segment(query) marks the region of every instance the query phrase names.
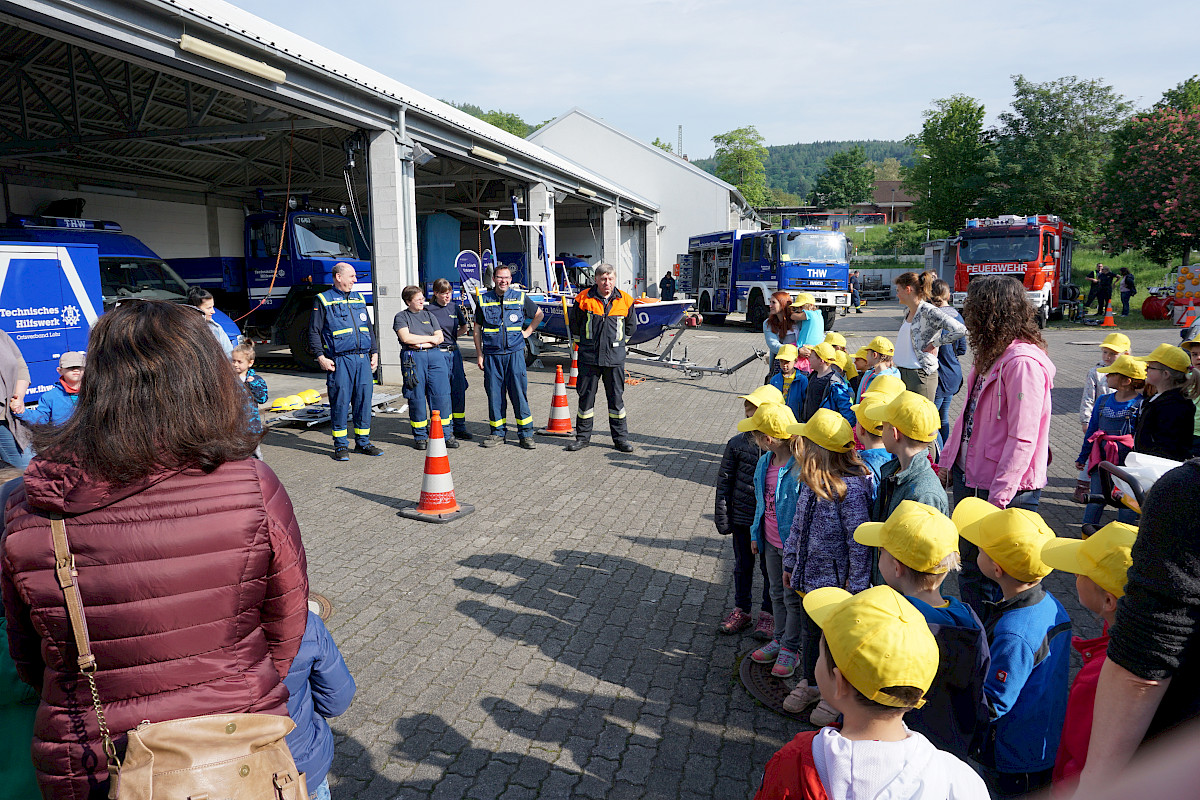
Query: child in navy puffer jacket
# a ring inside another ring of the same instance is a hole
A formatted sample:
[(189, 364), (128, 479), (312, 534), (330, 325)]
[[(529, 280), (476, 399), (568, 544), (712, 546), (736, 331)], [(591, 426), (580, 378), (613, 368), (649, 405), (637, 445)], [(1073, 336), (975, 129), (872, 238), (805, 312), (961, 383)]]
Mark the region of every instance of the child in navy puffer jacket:
[(311, 798), (329, 800), (330, 796), (327, 773), (332, 764), (334, 749), (333, 735), (325, 718), (338, 716), (346, 711), (356, 691), (356, 685), (335, 642), (319, 616), (310, 611), (301, 645), (284, 682), (289, 692), (288, 712), (296, 727), (287, 737), (287, 743), (298, 769), (304, 773)]

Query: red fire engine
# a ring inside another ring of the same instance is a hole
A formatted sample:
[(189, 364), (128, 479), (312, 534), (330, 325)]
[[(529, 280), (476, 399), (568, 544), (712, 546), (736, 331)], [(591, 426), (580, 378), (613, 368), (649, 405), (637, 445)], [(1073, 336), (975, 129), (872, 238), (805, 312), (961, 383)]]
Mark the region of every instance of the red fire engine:
[(1029, 216), (1003, 215), (996, 218), (969, 219), (958, 236), (953, 301), (954, 307), (961, 308), (965, 300), (969, 282), (979, 275), (996, 274), (1009, 275), (1024, 285), (1030, 302), (1037, 309), (1039, 325), (1043, 327), (1048, 318), (1061, 316), (1064, 303), (1075, 301), (1080, 293), (1071, 280), (1071, 262), (1074, 245), (1073, 228), (1065, 223), (1057, 215), (1039, 214)]

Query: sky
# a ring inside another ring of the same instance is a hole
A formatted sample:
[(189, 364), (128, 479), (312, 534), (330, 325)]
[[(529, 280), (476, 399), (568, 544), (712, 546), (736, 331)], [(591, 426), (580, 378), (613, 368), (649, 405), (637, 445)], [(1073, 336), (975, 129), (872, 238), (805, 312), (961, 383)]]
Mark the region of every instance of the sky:
[(769, 145), (852, 139), (901, 139), (920, 130), (924, 112), (937, 100), (960, 92), (984, 102), (989, 125), (1009, 106), (1015, 74), (1039, 83), (1067, 76), (1102, 80), (1141, 109), (1154, 104), (1163, 92), (1200, 71), (1200, 4), (1196, 0), (964, 2), (960, 0), (785, 2), (710, 0), (611, 0), (601, 3), (458, 0), (447, 3), (416, 3), (409, 0), (232, 0), (238, 6), (435, 97), (515, 113), (535, 125), (577, 106), (646, 142), (657, 137), (674, 144), (681, 124), (685, 153), (694, 159), (712, 155), (712, 135), (753, 124)]

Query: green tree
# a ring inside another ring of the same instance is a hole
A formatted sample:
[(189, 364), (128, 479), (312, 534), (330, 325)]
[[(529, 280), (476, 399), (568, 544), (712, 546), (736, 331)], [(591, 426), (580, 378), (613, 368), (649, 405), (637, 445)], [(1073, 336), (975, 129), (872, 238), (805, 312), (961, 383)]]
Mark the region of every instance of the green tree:
[(716, 147), (714, 158), (716, 176), (737, 187), (750, 206), (766, 206), (770, 201), (763, 161), (767, 154), (763, 138), (757, 131), (755, 126), (751, 125), (714, 136), (712, 140)]
[(1093, 226), (1095, 215), (1091, 203), (1111, 153), (1112, 134), (1128, 119), (1132, 106), (1111, 87), (1096, 80), (1081, 80), (1073, 76), (1037, 84), (1015, 75), (1012, 109), (1001, 114), (996, 132), (995, 157), (985, 198), (986, 210), (995, 213), (1056, 213), (1085, 230)]
[(528, 135), (534, 128), (523, 120), (520, 116), (514, 113), (492, 110), (482, 114), (482, 120), (499, 128), (522, 138)]
[(654, 146), (659, 148), (669, 153), (673, 152), (673, 146), (668, 142), (662, 141), (660, 138), (656, 137), (652, 143)]
[(871, 196), (874, 183), (874, 169), (867, 161), (862, 147), (855, 146), (849, 149), (829, 156), (825, 163), (825, 170), (817, 179), (810, 197), (812, 204), (827, 207), (847, 207), (867, 199)]
[(1114, 136), (1114, 156), (1106, 168), (1104, 181), (1096, 197), (1100, 228), (1110, 249), (1119, 250), (1134, 247), (1142, 249), (1152, 261), (1164, 265), (1179, 259), (1187, 265), (1191, 250), (1200, 244), (1200, 107), (1185, 112), (1166, 107), (1133, 118)]
[(901, 255), (916, 255), (922, 252), (921, 246), (925, 239), (926, 230), (925, 226), (913, 221), (906, 221), (893, 224), (881, 244), (875, 248), (877, 253), (882, 254), (894, 253)]
[(934, 101), (934, 107), (926, 110), (921, 132), (905, 140), (918, 151), (913, 166), (903, 171), (903, 188), (917, 198), (912, 213), (916, 219), (927, 220), (934, 229), (957, 230), (970, 214), (984, 189), (989, 143), (983, 127), (984, 105), (973, 98), (959, 94)]
[(1172, 89), (1164, 92), (1162, 99), (1153, 107), (1157, 109), (1171, 108), (1181, 111), (1189, 111), (1200, 108), (1200, 76), (1195, 75), (1182, 82)]
[(874, 177), (876, 181), (883, 180), (900, 180), (902, 176), (902, 166), (900, 161), (893, 157), (887, 157), (882, 163), (870, 162), (874, 171)]

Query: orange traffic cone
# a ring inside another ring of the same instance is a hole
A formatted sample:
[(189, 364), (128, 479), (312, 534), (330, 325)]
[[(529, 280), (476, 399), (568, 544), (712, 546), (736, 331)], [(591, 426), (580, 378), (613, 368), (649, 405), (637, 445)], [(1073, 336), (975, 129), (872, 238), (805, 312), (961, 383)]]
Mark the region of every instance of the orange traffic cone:
[(1100, 326), (1101, 327), (1117, 327), (1115, 321), (1113, 313), (1111, 301), (1107, 303), (1106, 310), (1106, 314)]
[(578, 362), (577, 358), (578, 350), (578, 346), (577, 344), (573, 346), (571, 365), (570, 368), (569, 379), (566, 384), (567, 388), (576, 388), (578, 376)]
[(1195, 324), (1197, 318), (1194, 304), (1194, 300), (1189, 299), (1189, 303), (1187, 308), (1177, 324), (1182, 327), (1186, 328)]
[(430, 431), (419, 503), (414, 507), (402, 509), (399, 513), (403, 517), (431, 522), (444, 523), (472, 513), (475, 506), (457, 503), (456, 499), (440, 414), (436, 409), (431, 412)]
[(554, 392), (549, 420), (546, 428), (537, 431), (538, 435), (544, 435), (570, 437), (574, 436), (562, 367), (559, 364), (556, 368), (556, 374)]

